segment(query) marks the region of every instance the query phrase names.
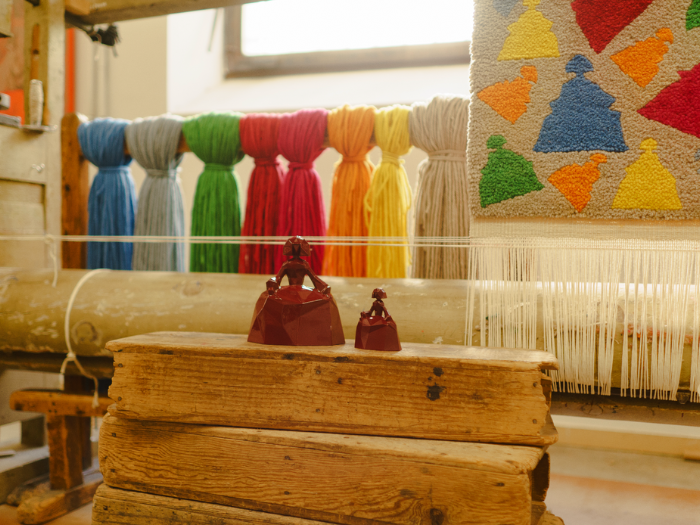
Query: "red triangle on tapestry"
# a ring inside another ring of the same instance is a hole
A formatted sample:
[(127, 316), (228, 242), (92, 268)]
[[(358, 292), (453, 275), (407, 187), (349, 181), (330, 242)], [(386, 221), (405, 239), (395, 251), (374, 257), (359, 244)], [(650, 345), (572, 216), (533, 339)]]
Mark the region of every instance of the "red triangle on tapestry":
[(649, 119), (654, 120), (700, 138), (700, 63), (688, 71), (679, 71), (680, 80), (666, 87), (652, 100), (637, 112)]
[(605, 48), (622, 30), (639, 16), (654, 0), (576, 0), (570, 5), (576, 13), (576, 21), (596, 53), (602, 52)]

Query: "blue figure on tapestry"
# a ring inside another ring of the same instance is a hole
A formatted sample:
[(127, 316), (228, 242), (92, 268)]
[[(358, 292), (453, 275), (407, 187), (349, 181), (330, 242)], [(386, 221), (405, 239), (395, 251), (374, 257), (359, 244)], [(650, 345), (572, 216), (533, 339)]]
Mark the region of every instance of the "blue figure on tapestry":
[(510, 14), (512, 10), (519, 1), (520, 0), (493, 0), (493, 6), (502, 16), (507, 18)]
[(620, 120), (621, 112), (609, 109), (616, 99), (601, 89), (597, 84), (586, 78), (584, 74), (593, 70), (593, 66), (587, 58), (582, 55), (576, 55), (567, 63), (566, 73), (576, 73), (575, 77), (563, 85), (559, 98), (550, 103), (553, 112), (545, 118), (538, 140), (533, 149), (537, 152), (573, 152), (598, 150), (612, 152), (624, 152), (628, 149), (623, 136)]

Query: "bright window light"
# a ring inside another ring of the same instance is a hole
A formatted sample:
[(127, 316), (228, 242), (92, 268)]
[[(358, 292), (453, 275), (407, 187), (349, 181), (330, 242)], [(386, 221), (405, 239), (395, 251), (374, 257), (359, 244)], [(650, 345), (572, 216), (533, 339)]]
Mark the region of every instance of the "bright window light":
[(467, 41), (471, 39), (473, 6), (473, 0), (270, 0), (243, 5), (242, 14), (242, 53), (248, 56), (256, 56), (325, 51), (387, 47)]

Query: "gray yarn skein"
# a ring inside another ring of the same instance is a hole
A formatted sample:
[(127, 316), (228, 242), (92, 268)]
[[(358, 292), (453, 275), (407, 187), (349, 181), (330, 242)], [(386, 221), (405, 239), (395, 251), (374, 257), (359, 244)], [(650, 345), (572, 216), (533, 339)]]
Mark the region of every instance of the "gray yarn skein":
[[(171, 115), (162, 116), (136, 120), (128, 125), (125, 131), (126, 142), (131, 156), (145, 169), (147, 176), (140, 190), (135, 223), (134, 235), (165, 236), (185, 236), (183, 196), (178, 173), (178, 167), (182, 160), (182, 154), (177, 153), (183, 121), (182, 117)], [(184, 243), (134, 243), (132, 270), (165, 271), (186, 271)]]

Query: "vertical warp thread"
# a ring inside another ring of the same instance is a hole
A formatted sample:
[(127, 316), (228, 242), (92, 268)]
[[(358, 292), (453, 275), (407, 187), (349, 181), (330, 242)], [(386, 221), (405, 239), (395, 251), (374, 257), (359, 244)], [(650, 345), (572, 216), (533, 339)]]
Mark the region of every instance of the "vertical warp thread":
[[(147, 175), (140, 190), (134, 231), (136, 236), (185, 236), (183, 199), (178, 171), (183, 155), (177, 153), (182, 127), (183, 117), (169, 115), (134, 120), (124, 131), (130, 154), (145, 170)], [(133, 254), (133, 270), (168, 271), (185, 272), (185, 253), (183, 243), (135, 243)]]
[[(88, 235), (132, 236), (134, 232), (134, 220), (136, 204), (135, 186), (129, 168), (131, 157), (124, 155), (124, 130), (130, 121), (119, 119), (101, 118), (79, 125), (78, 136), (81, 149), (86, 159), (99, 168), (91, 186), (88, 201)], [(94, 243), (88, 243), (87, 269), (105, 268), (119, 270), (131, 270), (132, 256), (133, 245), (129, 243)]]
[[(382, 151), (382, 160), (373, 174), (369, 190), (365, 198), (365, 217), (370, 237), (390, 237), (407, 238), (407, 212), (411, 205), (412, 195), (406, 172), (403, 166), (404, 160), (398, 158), (411, 150), (409, 135), (409, 118), (412, 108), (401, 105), (395, 105), (378, 110), (375, 117), (375, 141)], [(367, 251), (367, 277), (404, 278), (406, 274), (406, 268), (409, 263), (408, 247), (376, 246), (368, 246)]]
[[(370, 143), (373, 132), (376, 108), (372, 106), (363, 106), (351, 107), (347, 105), (330, 112), (328, 116), (328, 133), (330, 145), (338, 151), (342, 157), (336, 164), (333, 180), (330, 218), (328, 230), (328, 236), (350, 236), (354, 237), (367, 236), (367, 226), (364, 219), (364, 199), (370, 185), (371, 174), (374, 168), (367, 155), (372, 148)], [(366, 246), (334, 246), (326, 247), (323, 269), (323, 275), (366, 277)]]
[[(239, 236), (241, 231), (240, 218), (240, 207), (237, 177), (233, 168), (244, 156), (240, 146), (239, 121), (242, 115), (237, 113), (208, 113), (187, 119), (183, 124), (182, 130), (189, 147), (205, 164), (204, 170), (199, 177), (196, 188), (192, 213), (192, 223), (191, 230), (193, 236)], [(209, 272), (238, 273), (239, 246), (230, 244), (192, 244), (189, 269), (194, 272)]]
[[(469, 233), (469, 203), (466, 155), (469, 99), (454, 95), (436, 95), (429, 104), (414, 103), (409, 123), (411, 142), (430, 156), (418, 166), (418, 179), (415, 203), (415, 237), (466, 237)], [(467, 249), (432, 247), (426, 248), (416, 247), (413, 260), (413, 277), (437, 279), (465, 279), (467, 275)]]
[[(289, 162), (289, 169), (282, 186), (282, 194), (280, 200), (280, 209), (278, 235), (287, 237), (295, 235), (306, 236), (326, 236), (325, 210), (320, 178), (314, 167), (314, 161), (325, 149), (323, 145), (327, 126), (327, 109), (303, 109), (291, 114), (286, 114), (282, 116), (279, 128), (278, 143), (279, 151)], [(324, 246), (320, 244), (313, 246), (309, 262), (314, 272), (321, 273), (324, 254)], [(281, 246), (276, 252), (277, 267), (283, 263)]]
[[(281, 188), (285, 175), (284, 171), (277, 158), (279, 154), (277, 143), (281, 114), (249, 114), (240, 119), (240, 139), (243, 152), (255, 159), (255, 165), (250, 180), (248, 188), (246, 209), (242, 232), (242, 236), (275, 236), (277, 231)], [(275, 260), (275, 245), (249, 245), (240, 246), (239, 273), (272, 274), (276, 273)]]

